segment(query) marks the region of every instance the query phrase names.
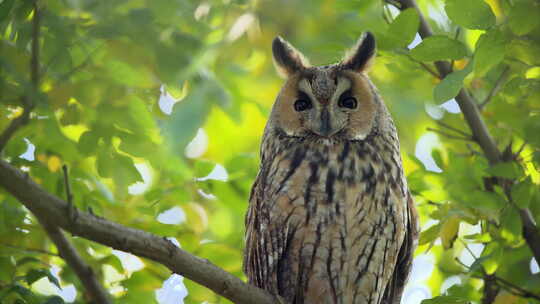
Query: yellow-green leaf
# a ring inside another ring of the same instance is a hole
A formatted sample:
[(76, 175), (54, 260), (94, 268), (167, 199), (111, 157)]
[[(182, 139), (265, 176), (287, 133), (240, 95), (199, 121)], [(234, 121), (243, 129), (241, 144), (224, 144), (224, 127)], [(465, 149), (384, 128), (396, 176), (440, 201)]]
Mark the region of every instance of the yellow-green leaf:
[(482, 0), (446, 0), (445, 11), (450, 19), (457, 24), (470, 29), (486, 29), (494, 25), (496, 20), (490, 6)]
[(415, 59), (422, 61), (433, 61), (450, 59), (453, 60), (461, 59), (467, 55), (467, 51), (465, 46), (457, 40), (440, 35), (436, 35), (427, 38), (414, 48), (411, 50), (410, 55)]

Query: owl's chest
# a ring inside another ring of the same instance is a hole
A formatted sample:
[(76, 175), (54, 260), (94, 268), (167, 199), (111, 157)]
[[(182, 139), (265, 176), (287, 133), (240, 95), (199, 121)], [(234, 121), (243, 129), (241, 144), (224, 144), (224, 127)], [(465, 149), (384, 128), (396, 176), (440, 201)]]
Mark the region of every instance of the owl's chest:
[(329, 145), (318, 148), (306, 147), (299, 147), (286, 153), (276, 153), (271, 159), (267, 159), (264, 169), (261, 173), (261, 186), (263, 201), (268, 203), (266, 207), (276, 212), (292, 216), (296, 213), (300, 213), (307, 219), (318, 214), (329, 217), (336, 216), (354, 211), (358, 212), (367, 208), (376, 208), (383, 213), (383, 209), (395, 209), (390, 202), (391, 197), (400, 196), (405, 196), (405, 188), (402, 181), (401, 166), (399, 156), (392, 152), (383, 153), (348, 145)]

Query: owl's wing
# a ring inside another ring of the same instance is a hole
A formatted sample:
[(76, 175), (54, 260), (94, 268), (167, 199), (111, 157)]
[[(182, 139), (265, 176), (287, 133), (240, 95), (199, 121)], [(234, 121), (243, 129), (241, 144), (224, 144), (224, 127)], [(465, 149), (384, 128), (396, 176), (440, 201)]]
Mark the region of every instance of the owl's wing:
[(389, 304), (399, 304), (409, 274), (412, 266), (413, 256), (418, 236), (417, 213), (414, 207), (414, 202), (410, 193), (407, 193), (407, 229), (405, 237), (398, 254), (397, 263), (390, 281), (386, 287), (382, 303)]
[(250, 198), (250, 203), (246, 217), (246, 246), (244, 256), (244, 270), (250, 283), (260, 288), (262, 288), (274, 294), (281, 294), (280, 278), (277, 278), (284, 272), (283, 257), (284, 253), (289, 245), (290, 233), (288, 226), (271, 219), (270, 210), (268, 210), (268, 204), (264, 203), (269, 199), (264, 194), (264, 186), (260, 176), (258, 176), (253, 186)]

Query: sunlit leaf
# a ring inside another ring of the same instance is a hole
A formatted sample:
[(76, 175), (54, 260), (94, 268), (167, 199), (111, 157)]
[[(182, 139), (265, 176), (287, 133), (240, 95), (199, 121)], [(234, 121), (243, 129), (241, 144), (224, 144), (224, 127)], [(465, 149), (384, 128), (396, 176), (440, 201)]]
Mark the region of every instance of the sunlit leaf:
[(502, 162), (504, 163), (499, 163), (492, 166), (486, 169), (486, 171), (494, 176), (502, 177), (510, 179), (514, 179), (519, 177), (523, 175), (522, 169), (514, 162)]
[(474, 64), (474, 70), (477, 77), (483, 76), (491, 68), (497, 65), (504, 59), (506, 46), (506, 40), (502, 32), (494, 29), (483, 34), (479, 39), (475, 47)]
[(449, 74), (435, 87), (433, 92), (434, 98), (435, 103), (439, 104), (449, 100), (457, 96), (463, 85), (463, 81), (468, 74), (472, 71), (472, 63), (469, 63), (463, 70), (455, 71)]
[(401, 12), (396, 18), (390, 25), (388, 31), (384, 34), (384, 38), (380, 47), (389, 49), (401, 47), (405, 47), (412, 42), (417, 32), (419, 24), (419, 18), (418, 14), (415, 9), (410, 8)]
[(524, 35), (530, 32), (537, 27), (540, 23), (540, 18), (530, 18), (530, 14), (534, 11), (538, 13), (540, 10), (538, 3), (534, 1), (516, 1), (510, 11), (508, 18), (508, 23), (511, 30), (517, 35)]
[(457, 24), (470, 29), (486, 29), (494, 25), (496, 20), (490, 6), (482, 0), (446, 0), (445, 11), (450, 19)]
[(45, 277), (52, 283), (58, 287), (59, 288), (60, 288), (60, 284), (58, 280), (51, 274), (49, 270), (43, 269), (30, 269), (27, 273), (25, 277), (26, 282), (30, 285), (42, 278)]
[(501, 236), (507, 241), (511, 244), (514, 244), (519, 241), (522, 235), (522, 224), (520, 216), (518, 211), (514, 208), (508, 208), (501, 214)]
[(517, 183), (512, 186), (511, 192), (513, 201), (518, 207), (523, 208), (528, 208), (531, 200), (534, 195), (534, 193), (538, 191), (538, 185), (533, 184), (531, 178), (529, 177), (523, 181)]
[(430, 243), (436, 240), (439, 236), (441, 229), (441, 224), (437, 224), (432, 226), (426, 230), (421, 232), (419, 241), (419, 245), (422, 245)]
[(421, 304), (467, 304), (470, 302), (465, 298), (464, 298), (457, 296), (437, 296), (431, 299), (423, 300), (422, 300)]
[(440, 236), (443, 246), (443, 247), (447, 249), (452, 247), (454, 242), (457, 237), (457, 236), (459, 229), (460, 220), (458, 217), (452, 216), (444, 221), (442, 224), (440, 231)]
[(89, 131), (85, 131), (79, 138), (78, 144), (77, 146), (79, 151), (85, 155), (89, 155), (93, 153), (97, 150), (99, 137), (96, 133), (97, 132)]
[(467, 55), (467, 51), (464, 45), (460, 42), (456, 40), (443, 36), (439, 35), (435, 35), (427, 38), (420, 43), (419, 45), (412, 49), (410, 53), (412, 57), (418, 60), (425, 61), (433, 61), (440, 60), (451, 59), (455, 60), (460, 59)]

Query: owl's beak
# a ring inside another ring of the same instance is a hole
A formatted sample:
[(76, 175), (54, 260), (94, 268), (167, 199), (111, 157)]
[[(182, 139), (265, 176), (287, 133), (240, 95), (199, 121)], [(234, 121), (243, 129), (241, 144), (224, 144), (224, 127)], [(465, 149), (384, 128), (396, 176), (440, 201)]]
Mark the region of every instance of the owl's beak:
[(320, 115), (320, 121), (316, 126), (313, 131), (318, 135), (324, 137), (329, 137), (338, 132), (340, 130), (332, 127), (332, 124), (330, 116), (328, 110), (325, 108), (323, 108)]

